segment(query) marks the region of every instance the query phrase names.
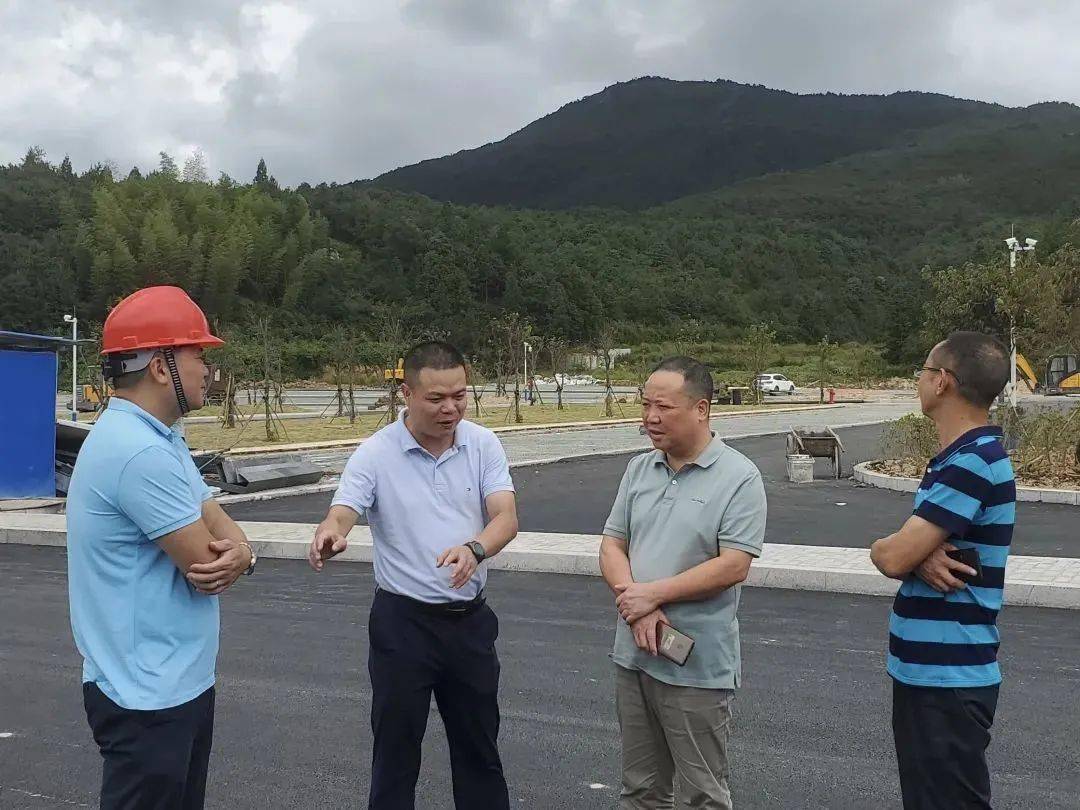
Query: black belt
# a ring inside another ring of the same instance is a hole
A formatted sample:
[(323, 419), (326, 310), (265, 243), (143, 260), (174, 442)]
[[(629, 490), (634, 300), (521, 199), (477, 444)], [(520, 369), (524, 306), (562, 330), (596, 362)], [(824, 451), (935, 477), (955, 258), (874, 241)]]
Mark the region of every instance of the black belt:
[(484, 606), (486, 602), (486, 596), (482, 590), (475, 599), (464, 601), (454, 601), (431, 603), (416, 599), (379, 588), (376, 593), (406, 604), (427, 613), (435, 615), (459, 617), (469, 615)]

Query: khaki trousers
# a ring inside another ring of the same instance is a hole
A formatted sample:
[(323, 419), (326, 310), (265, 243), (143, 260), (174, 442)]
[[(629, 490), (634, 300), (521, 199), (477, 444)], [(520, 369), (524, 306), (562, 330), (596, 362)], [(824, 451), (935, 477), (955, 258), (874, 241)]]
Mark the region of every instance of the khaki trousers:
[[(729, 810), (733, 807), (728, 784), (729, 770), (726, 750), (731, 726), (733, 690), (674, 686), (659, 681), (643, 673), (616, 665), (616, 704), (622, 739), (623, 771), (620, 810), (659, 810), (663, 808), (697, 808), (701, 810)], [(674, 777), (678, 774), (677, 793)]]

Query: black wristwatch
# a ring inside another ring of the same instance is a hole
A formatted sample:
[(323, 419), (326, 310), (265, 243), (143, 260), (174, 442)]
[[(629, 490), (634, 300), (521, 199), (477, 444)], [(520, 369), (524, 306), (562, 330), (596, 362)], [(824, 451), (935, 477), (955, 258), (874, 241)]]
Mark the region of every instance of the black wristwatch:
[(487, 555), (486, 551), (483, 545), (477, 541), (473, 540), (465, 544), (472, 552), (476, 558), (478, 564), (484, 561)]

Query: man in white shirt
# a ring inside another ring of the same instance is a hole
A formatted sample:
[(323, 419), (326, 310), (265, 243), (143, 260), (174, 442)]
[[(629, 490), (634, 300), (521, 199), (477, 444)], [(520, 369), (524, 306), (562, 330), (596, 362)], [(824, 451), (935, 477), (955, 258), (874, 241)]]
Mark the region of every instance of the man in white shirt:
[(360, 516), (366, 514), (373, 538), (376, 591), (369, 620), (369, 672), (373, 690), (372, 721), (374, 745), (369, 809), (413, 808), (421, 754), (432, 692), (443, 719), (449, 743), (455, 803), (458, 810), (509, 808), (508, 792), (497, 747), (499, 716), (497, 697), (500, 666), (495, 648), (498, 618), (485, 602), (486, 560), (501, 551), (517, 533), (516, 501), (506, 455), (497, 437), (488, 429), (462, 419), (467, 406), (467, 379), (463, 355), (447, 343), (427, 342), (410, 349), (404, 360), (406, 409), (401, 418), (362, 443), (350, 458), (327, 516), (317, 529), (308, 557), (316, 571), (347, 546), (347, 535)]

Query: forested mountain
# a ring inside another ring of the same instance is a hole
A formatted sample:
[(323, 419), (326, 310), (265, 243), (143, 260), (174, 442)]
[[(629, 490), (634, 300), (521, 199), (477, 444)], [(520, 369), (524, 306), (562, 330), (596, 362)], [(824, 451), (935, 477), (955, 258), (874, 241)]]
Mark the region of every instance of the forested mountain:
[(638, 209), (767, 174), (812, 168), (855, 153), (905, 145), (915, 134), (947, 124), (978, 125), (986, 123), (1006, 125), (1028, 119), (1027, 112), (930, 93), (901, 92), (886, 96), (822, 94), (804, 95), (729, 82), (684, 82), (650, 77), (622, 83), (567, 105), (498, 142), (394, 170), (373, 180), (376, 185), (419, 193), (450, 202), (556, 209), (591, 205)]
[(104, 165), (76, 175), (66, 158), (58, 167), (32, 149), (21, 163), (0, 168), (0, 329), (59, 332), (63, 313), (75, 306), (82, 319), (99, 322), (117, 299), (142, 284), (180, 283), (202, 303), (219, 329), (239, 328), (267, 314), (289, 338), (297, 369), (317, 366), (329, 327), (342, 323), (371, 333), (382, 311), (398, 312), (411, 324), (444, 332), (468, 351), (477, 350), (490, 318), (511, 310), (526, 317), (538, 333), (585, 345), (608, 323), (616, 326), (620, 340), (633, 342), (684, 333), (730, 338), (754, 322), (772, 322), (781, 339), (885, 342), (892, 356), (915, 352), (926, 287), (920, 270), (977, 259), (998, 251), (1013, 222), (1019, 235), (1040, 237), (1039, 254), (1080, 236), (1080, 113), (1070, 105), (1048, 104), (1017, 111), (986, 108), (989, 113), (909, 132), (901, 141), (804, 170), (768, 174), (638, 212), (606, 207), (553, 211), (457, 205), (366, 184), (324, 184), (281, 190), (262, 164), (251, 183), (183, 181), (170, 159), (145, 177), (136, 170), (121, 181)]

